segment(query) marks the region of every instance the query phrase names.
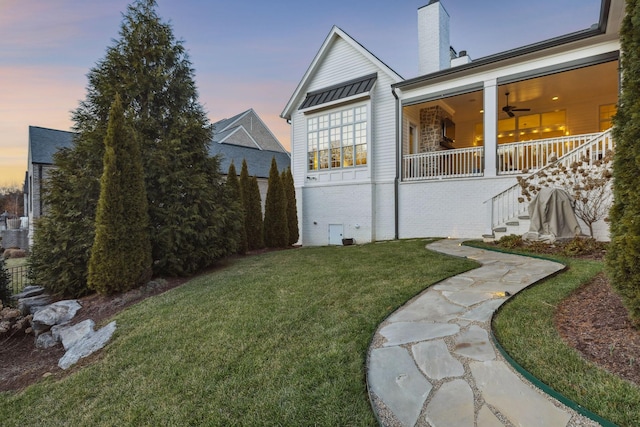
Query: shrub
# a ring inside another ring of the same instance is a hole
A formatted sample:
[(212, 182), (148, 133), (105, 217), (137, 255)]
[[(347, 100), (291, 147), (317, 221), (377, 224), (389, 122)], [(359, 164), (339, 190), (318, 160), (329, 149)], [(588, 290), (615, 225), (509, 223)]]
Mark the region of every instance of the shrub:
[(523, 246), (523, 241), (521, 236), (513, 234), (509, 235), (506, 235), (499, 239), (497, 243), (501, 247), (510, 249), (517, 248)]
[(611, 242), (606, 259), (607, 270), (613, 286), (621, 297), (634, 323), (640, 327), (640, 223), (638, 219), (640, 215), (640, 175), (638, 165), (640, 154), (640, 127), (637, 120), (640, 115), (640, 75), (637, 71), (640, 66), (640, 2), (633, 0), (628, 0), (620, 33), (621, 49), (622, 87), (618, 110), (613, 119), (614, 126), (613, 133), (616, 143), (613, 172), (614, 178), (614, 201), (610, 213), (610, 222)]
[(605, 250), (606, 244), (602, 242), (598, 242), (597, 240), (593, 238), (576, 237), (562, 244), (562, 253), (566, 256), (577, 256), (588, 255), (592, 254), (599, 253)]
[(9, 305), (11, 294), (11, 290), (9, 286), (11, 278), (8, 271), (6, 267), (4, 258), (0, 257), (0, 300), (4, 306)]
[(6, 259), (15, 258), (22, 258), (26, 257), (26, 253), (25, 250), (17, 248), (9, 248), (4, 251), (2, 256)]

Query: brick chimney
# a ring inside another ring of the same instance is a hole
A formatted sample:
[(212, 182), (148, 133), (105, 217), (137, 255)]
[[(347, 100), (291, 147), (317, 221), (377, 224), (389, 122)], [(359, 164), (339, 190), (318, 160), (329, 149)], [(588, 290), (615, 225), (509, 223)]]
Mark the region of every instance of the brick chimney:
[(427, 5), (418, 9), (418, 29), (419, 69), (419, 74), (422, 75), (442, 70), (451, 67), (449, 16), (439, 0), (431, 0)]

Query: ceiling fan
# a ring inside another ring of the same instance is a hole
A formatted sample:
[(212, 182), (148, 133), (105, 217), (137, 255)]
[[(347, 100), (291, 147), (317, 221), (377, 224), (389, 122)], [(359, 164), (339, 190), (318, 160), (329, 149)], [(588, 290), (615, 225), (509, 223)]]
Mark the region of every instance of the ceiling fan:
[(515, 116), (514, 111), (530, 111), (530, 108), (518, 108), (515, 106), (511, 105), (510, 107), (508, 98), (509, 96), (509, 92), (505, 92), (506, 100), (506, 106), (501, 109), (510, 117), (514, 117)]

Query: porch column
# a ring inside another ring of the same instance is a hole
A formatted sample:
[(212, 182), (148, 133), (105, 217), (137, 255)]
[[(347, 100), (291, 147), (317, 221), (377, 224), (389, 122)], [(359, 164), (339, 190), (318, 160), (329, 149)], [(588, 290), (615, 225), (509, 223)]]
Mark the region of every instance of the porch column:
[(484, 81), (484, 171), (484, 177), (493, 177), (497, 176), (497, 115), (498, 111), (497, 94), (497, 79), (493, 79)]

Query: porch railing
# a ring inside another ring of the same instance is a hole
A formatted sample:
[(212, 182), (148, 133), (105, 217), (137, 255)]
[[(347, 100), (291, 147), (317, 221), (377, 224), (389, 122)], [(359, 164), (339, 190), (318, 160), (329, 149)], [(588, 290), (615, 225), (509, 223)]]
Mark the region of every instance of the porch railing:
[(483, 175), (483, 166), (484, 152), (483, 147), (472, 147), (459, 149), (438, 151), (407, 155), (403, 156), (403, 180), (408, 181), (445, 178), (474, 177)]
[(536, 171), (546, 166), (554, 159), (558, 159), (573, 151), (577, 148), (598, 137), (599, 133), (594, 133), (539, 140), (515, 143), (499, 144), (497, 148), (498, 174), (502, 175), (515, 174), (521, 174)]
[[(518, 201), (522, 197), (521, 186), (516, 184), (495, 196), (484, 203), (491, 203), (491, 230), (511, 219), (527, 213), (529, 203)], [(577, 145), (577, 147), (558, 158), (558, 163), (568, 167), (575, 162), (582, 161), (586, 158), (589, 166), (603, 157), (606, 152), (614, 149), (615, 144), (610, 129), (602, 133), (585, 135), (591, 137), (587, 142)], [(548, 163), (543, 167), (528, 176), (533, 179), (532, 183), (535, 184), (542, 171), (556, 163)]]

